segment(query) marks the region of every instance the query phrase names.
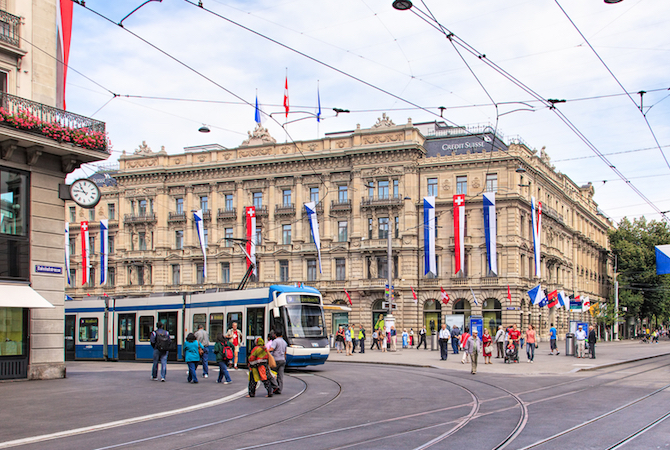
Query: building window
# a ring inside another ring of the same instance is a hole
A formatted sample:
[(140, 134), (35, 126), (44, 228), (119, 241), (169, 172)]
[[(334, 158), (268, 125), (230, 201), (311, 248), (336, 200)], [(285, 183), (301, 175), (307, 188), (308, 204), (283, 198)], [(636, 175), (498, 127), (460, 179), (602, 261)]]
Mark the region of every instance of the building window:
[(95, 220), (95, 210), (96, 209), (93, 208), (89, 209), (89, 220), (90, 222), (94, 222)]
[(110, 203), (106, 206), (108, 206), (108, 219), (110, 220), (114, 220), (116, 219), (115, 210), (115, 204), (111, 203)]
[(283, 206), (291, 206), (292, 202), (292, 191), (287, 189), (282, 191), (282, 202)]
[(379, 239), (388, 239), (389, 227), (389, 218), (378, 218), (378, 235)]
[(372, 218), (368, 218), (368, 239), (372, 239), (373, 229), (373, 220)]
[(317, 275), (317, 261), (314, 259), (310, 259), (308, 260), (307, 261), (307, 281), (316, 281)]
[(319, 188), (317, 187), (311, 187), (310, 190), (310, 201), (315, 203), (315, 204), (319, 202)]
[(341, 281), (346, 280), (346, 260), (343, 258), (336, 258), (335, 263), (336, 261), (335, 267), (336, 265), (336, 280), (337, 280)]
[(399, 180), (395, 179), (393, 181), (393, 198), (399, 198)]
[(282, 226), (282, 244), (287, 245), (291, 244), (291, 226), (290, 224), (286, 224)]
[(348, 239), (348, 222), (346, 221), (339, 221), (338, 224), (338, 241), (341, 242), (346, 242)]
[(89, 277), (87, 286), (91, 288), (95, 287), (96, 285), (96, 272), (95, 268), (91, 267), (89, 270)]
[(115, 240), (114, 236), (109, 236), (108, 239), (108, 252), (109, 254), (113, 254), (115, 250)]
[(203, 212), (203, 213), (208, 211), (209, 210), (208, 205), (208, 196), (201, 196), (200, 199), (200, 208)]
[(180, 265), (176, 264), (172, 264), (171, 267), (172, 278), (172, 282), (171, 284), (176, 286), (181, 284), (180, 269)]
[(497, 174), (487, 174), (486, 177), (486, 191), (489, 192), (497, 192)]
[(77, 244), (77, 239), (75, 238), (70, 238), (69, 241), (69, 249), (70, 255), (74, 255), (76, 254)]
[(139, 232), (138, 235), (138, 243), (139, 249), (140, 251), (144, 251), (147, 250), (146, 239), (146, 233), (144, 232)]
[(208, 229), (203, 229), (203, 239), (204, 247), (207, 248), (208, 246)]
[(389, 197), (389, 181), (380, 181), (378, 184), (378, 198), (381, 199), (388, 199)]
[(116, 275), (114, 267), (110, 267), (108, 268), (107, 279), (107, 285), (110, 286), (115, 286), (115, 275)]
[(140, 200), (138, 203), (138, 215), (141, 216), (146, 216), (147, 214), (147, 200)]
[(397, 216), (395, 217), (394, 218), (394, 236), (397, 240), (399, 237), (399, 217)]
[(427, 196), (433, 196), (437, 197), (438, 193), (438, 179), (436, 178), (429, 178), (427, 181)]
[(132, 200), (128, 203), (130, 203), (130, 211), (131, 215), (134, 215), (135, 213), (135, 202), (136, 201)]
[(338, 202), (340, 203), (344, 203), (348, 202), (348, 187), (345, 185), (342, 185), (338, 186)]
[(467, 176), (457, 176), (456, 179), (456, 194), (462, 194), (467, 195)]
[(176, 213), (179, 214), (183, 214), (184, 212), (184, 199), (182, 198), (176, 198)]
[(179, 230), (175, 231), (175, 245), (176, 249), (183, 249), (183, 244), (184, 234), (183, 230)]
[(70, 207), (69, 210), (70, 218), (70, 222), (76, 222), (76, 207)]
[(225, 247), (232, 247), (233, 245), (233, 241), (231, 240), (233, 237), (233, 228), (226, 228), (224, 229)]
[(262, 245), (262, 236), (261, 227), (257, 227), (256, 230), (256, 245)]
[(137, 267), (138, 285), (142, 286), (145, 285), (145, 267), (143, 266), (139, 266)]
[(368, 196), (370, 199), (374, 198), (374, 193), (375, 185), (374, 181), (370, 181), (367, 185), (368, 189)]
[(76, 269), (70, 269), (70, 284), (71, 286), (75, 286), (77, 285), (76, 280)]
[(233, 195), (231, 194), (226, 194), (225, 197), (225, 210), (227, 211), (231, 211), (234, 209), (233, 202)]
[(289, 264), (288, 260), (280, 260), (279, 263), (279, 274), (280, 282), (288, 282), (289, 278)]
[(377, 268), (378, 278), (388, 279), (386, 278), (388, 278), (388, 270), (387, 272), (388, 264), (387, 257), (385, 256), (383, 257), (377, 257)]
[(254, 192), (253, 195), (253, 205), (256, 209), (260, 209), (262, 208), (263, 200), (263, 193), (261, 192)]
[(224, 283), (230, 283), (230, 263), (228, 262), (223, 262), (221, 265), (221, 282)]
[(151, 199), (149, 201), (149, 213), (152, 214), (154, 213), (154, 201), (155, 200)]
[(205, 280), (204, 275), (204, 265), (201, 263), (197, 263), (196, 266), (196, 284), (200, 284), (198, 285), (204, 284)]
[(89, 236), (89, 251), (91, 258), (95, 253), (95, 240), (96, 242), (95, 236)]

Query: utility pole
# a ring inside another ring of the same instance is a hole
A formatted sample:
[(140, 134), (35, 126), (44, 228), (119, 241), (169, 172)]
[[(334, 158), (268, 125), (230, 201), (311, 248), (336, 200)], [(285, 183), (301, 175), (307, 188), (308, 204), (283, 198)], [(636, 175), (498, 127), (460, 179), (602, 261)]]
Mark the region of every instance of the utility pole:
[(615, 317), (614, 338), (614, 342), (619, 340), (618, 336), (619, 326), (619, 289), (617, 267), (617, 256), (615, 255), (614, 277), (615, 281), (614, 280), (615, 294)]

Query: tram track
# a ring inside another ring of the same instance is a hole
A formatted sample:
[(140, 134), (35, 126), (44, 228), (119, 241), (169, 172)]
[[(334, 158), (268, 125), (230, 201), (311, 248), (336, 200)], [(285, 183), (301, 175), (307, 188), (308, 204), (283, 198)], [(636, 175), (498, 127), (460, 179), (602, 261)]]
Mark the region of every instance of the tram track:
[(670, 417), (670, 411), (657, 419), (621, 440), (612, 446), (607, 448), (606, 450), (617, 450), (621, 448), (638, 437), (650, 430)]

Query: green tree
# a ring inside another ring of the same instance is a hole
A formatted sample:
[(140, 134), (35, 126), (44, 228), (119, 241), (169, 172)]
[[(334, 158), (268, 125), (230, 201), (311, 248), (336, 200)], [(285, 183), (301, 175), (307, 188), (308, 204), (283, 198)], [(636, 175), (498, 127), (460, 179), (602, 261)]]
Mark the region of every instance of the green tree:
[(666, 275), (656, 275), (655, 245), (670, 244), (670, 229), (666, 222), (648, 221), (644, 217), (631, 221), (625, 217), (616, 229), (610, 231), (609, 235), (611, 247), (617, 261), (620, 287), (619, 304), (628, 308), (627, 315), (642, 318), (649, 318), (656, 317), (659, 321), (665, 319), (670, 313), (670, 277)]

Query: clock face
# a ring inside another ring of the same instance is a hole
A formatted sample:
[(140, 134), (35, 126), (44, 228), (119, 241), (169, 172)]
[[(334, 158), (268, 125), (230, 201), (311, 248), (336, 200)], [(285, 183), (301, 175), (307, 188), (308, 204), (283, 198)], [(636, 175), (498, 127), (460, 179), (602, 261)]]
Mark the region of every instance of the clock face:
[(70, 187), (70, 193), (72, 200), (76, 202), (79, 205), (85, 208), (91, 208), (96, 206), (100, 199), (101, 194), (97, 185), (92, 181), (88, 179), (80, 179), (73, 182)]

